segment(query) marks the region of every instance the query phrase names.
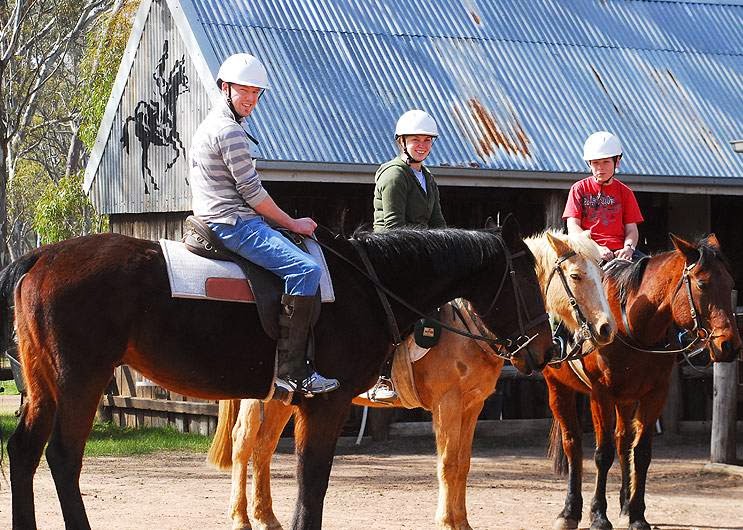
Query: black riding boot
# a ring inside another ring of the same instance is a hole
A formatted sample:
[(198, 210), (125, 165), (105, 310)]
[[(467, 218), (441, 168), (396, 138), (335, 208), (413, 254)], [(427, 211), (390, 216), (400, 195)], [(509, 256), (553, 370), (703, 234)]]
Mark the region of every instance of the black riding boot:
[(327, 379), (315, 371), (310, 372), (305, 355), (309, 331), (313, 320), (315, 304), (315, 297), (283, 294), (282, 299), (282, 311), (279, 317), (280, 338), (277, 343), (278, 366), (277, 373), (277, 383), (291, 391), (298, 390), (308, 396), (333, 391), (339, 387), (339, 382), (335, 379)]

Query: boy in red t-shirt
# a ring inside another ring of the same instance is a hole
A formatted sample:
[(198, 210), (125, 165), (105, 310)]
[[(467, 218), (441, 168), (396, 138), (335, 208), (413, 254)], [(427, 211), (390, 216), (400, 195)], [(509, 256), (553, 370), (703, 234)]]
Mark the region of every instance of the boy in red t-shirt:
[(642, 222), (643, 218), (633, 191), (626, 185), (615, 178), (615, 172), (619, 166), (622, 155), (622, 148), (618, 138), (609, 132), (603, 131), (592, 134), (584, 144), (584, 159), (591, 169), (592, 175), (575, 183), (571, 188), (563, 215), (567, 222), (568, 234), (576, 234), (588, 229), (592, 239), (601, 246), (602, 259), (609, 261), (615, 258), (630, 260), (637, 256), (636, 248), (639, 237), (638, 224)]

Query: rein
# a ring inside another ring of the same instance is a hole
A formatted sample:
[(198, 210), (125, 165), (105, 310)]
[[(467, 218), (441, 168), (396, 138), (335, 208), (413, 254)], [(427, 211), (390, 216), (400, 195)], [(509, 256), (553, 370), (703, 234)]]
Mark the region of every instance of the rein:
[[(358, 240), (348, 239), (359, 255), (367, 270), (364, 270), (349, 259), (331, 247), (315, 238), (318, 244), (349, 265), (366, 278), (375, 286), (386, 315), (389, 327), (396, 347), (402, 341), (398, 326), (387, 297), (388, 296), (419, 317), (428, 318), (445, 329), (459, 335), (496, 345), (499, 351), (505, 348), (506, 352), (498, 355), (509, 360), (534, 340), (537, 335), (529, 336), (525, 334), (525, 329), (536, 325), (548, 319), (547, 314), (534, 318), (524, 324), (522, 315), (525, 311), (521, 306), (525, 306), (522, 293), (518, 288), (512, 263), (513, 258), (524, 256), (526, 251), (520, 251), (511, 255), (500, 235), (496, 235), (497, 240), (504, 251), (506, 266), (497, 291), (486, 313), (492, 312), (505, 284), (506, 277), (510, 275), (513, 283), (519, 323), (519, 336), (514, 339), (503, 339), (463, 331), (434, 318), (430, 318), (386, 287), (380, 282), (365, 250)], [(509, 350), (513, 346), (517, 347), (513, 350)], [(325, 229), (332, 234), (331, 230)]]
[[(708, 344), (712, 337), (710, 332), (702, 325), (693, 297), (691, 287), (691, 279), (690, 272), (702, 259), (701, 254), (699, 260), (693, 264), (685, 267), (681, 278), (674, 291), (674, 296), (681, 289), (682, 285), (686, 287), (686, 293), (690, 308), (690, 313), (694, 322), (694, 327), (686, 332), (696, 332), (695, 338), (686, 346), (680, 349), (666, 350), (668, 349), (658, 350), (645, 349), (625, 341), (619, 333), (615, 336), (625, 345), (637, 351), (655, 354), (668, 355), (683, 354), (687, 359), (700, 353), (706, 349)], [(626, 303), (622, 302), (621, 307), (622, 320), (627, 331), (627, 335), (632, 341), (637, 342), (631, 331), (630, 325), (626, 310)]]

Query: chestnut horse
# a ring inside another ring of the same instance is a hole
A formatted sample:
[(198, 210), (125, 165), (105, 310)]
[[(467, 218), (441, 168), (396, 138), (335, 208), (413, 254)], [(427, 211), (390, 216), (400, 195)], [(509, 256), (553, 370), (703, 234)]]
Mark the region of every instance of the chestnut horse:
[[(439, 500), (435, 519), (438, 528), (455, 529), (469, 529), (466, 507), (466, 485), (476, 422), (485, 400), (494, 390), (504, 362), (486, 344), (444, 330), (438, 344), (412, 365), (417, 394), (423, 407), (432, 412), (438, 459)], [(247, 511), (247, 465), (251, 456), (253, 463), (252, 518), (256, 528), (277, 529), (282, 527), (273, 512), (270, 485), (270, 461), (282, 432), (294, 409), (279, 402), (265, 402), (263, 412), (259, 400), (246, 399), (239, 402), (235, 400), (220, 402), (219, 424), (208, 456), (210, 462), (223, 469), (232, 469), (232, 490), (229, 512), (235, 529), (251, 529)], [(616, 325), (605, 297), (601, 281), (602, 272), (597, 263), (601, 259), (597, 245), (585, 235), (570, 237), (546, 231), (543, 235), (525, 239), (536, 259), (536, 269), (549, 312), (559, 316), (572, 331), (582, 327), (570, 301), (573, 297), (596, 343), (605, 344), (611, 341), (616, 330)], [(442, 317), (448, 324), (467, 329), (448, 304)], [(375, 405), (360, 399), (354, 399), (355, 404)], [(563, 278), (568, 286), (568, 292), (559, 278)]]
[[(33, 478), (47, 439), (46, 457), (53, 477), (67, 528), (90, 528), (78, 484), (84, 447), (102, 393), (117, 366), (126, 363), (160, 385), (179, 393), (208, 399), (265, 398), (273, 385), (276, 343), (263, 332), (253, 305), (172, 298), (160, 244), (113, 234), (82, 237), (39, 248), (9, 265), (0, 276), (0, 307), (5, 310), (4, 343), (12, 337), (11, 307), (14, 302), (18, 346), (28, 394), (18, 425), (8, 442), (14, 529), (36, 529)], [(415, 231), (360, 235), (356, 241), (378, 273), (379, 281), (395, 296), (391, 301), (393, 315), (401, 329), (411, 326), (418, 317), (417, 311), (427, 312), (457, 296), (467, 297), (482, 314), (487, 329), (520, 345), (512, 361), (525, 372), (544, 367), (552, 351), (552, 338), (534, 268), (534, 257), (521, 239), (515, 220), (508, 219), (502, 229)], [(317, 369), (340, 380), (342, 387), (325, 398), (298, 399), (297, 423), (298, 493), (293, 528), (319, 528), (336, 442), (354, 396), (372, 385), (392, 344), (375, 285), (364, 275), (360, 255), (350, 241), (322, 235), (319, 242), (326, 247), (328, 265), (333, 274), (336, 302), (325, 305), (315, 330)], [(417, 309), (403, 303), (414, 299)]]
[(582, 368), (575, 371), (566, 363), (544, 371), (550, 398), (550, 407), (557, 424), (553, 424), (550, 450), (559, 472), (563, 453), (567, 458), (568, 490), (564, 508), (553, 525), (554, 529), (576, 529), (583, 513), (581, 492), (582, 458), (581, 430), (576, 410), (576, 396), (578, 392), (589, 395), (596, 440), (595, 462), (597, 467), (595, 490), (590, 510), (591, 530), (611, 529), (612, 525), (607, 518), (606, 485), (608, 471), (614, 460), (615, 442), (622, 474), (620, 497), (622, 526), (637, 530), (650, 530), (645, 517), (645, 493), (647, 474), (651, 459), (653, 429), (666, 401), (671, 373), (678, 351), (660, 351), (672, 326), (689, 330), (696, 339), (686, 350), (708, 346), (712, 361), (728, 362), (734, 360), (741, 349), (741, 341), (732, 311), (731, 294), (733, 280), (715, 235), (711, 235), (695, 244), (671, 235), (675, 250), (636, 261), (619, 263), (606, 272), (604, 283), (616, 320), (622, 322), (617, 338), (610, 344), (599, 346), (597, 351), (583, 358)]

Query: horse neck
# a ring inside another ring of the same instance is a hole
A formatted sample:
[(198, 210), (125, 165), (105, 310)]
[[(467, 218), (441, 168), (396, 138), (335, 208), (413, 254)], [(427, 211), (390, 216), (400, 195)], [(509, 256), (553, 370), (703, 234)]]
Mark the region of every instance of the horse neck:
[[(677, 286), (680, 280), (685, 263), (684, 258), (672, 251), (652, 256), (648, 262), (638, 289), (627, 296), (626, 313), (633, 334), (641, 343), (649, 345), (655, 344), (665, 339), (669, 328), (673, 322), (672, 305)], [(623, 322), (621, 313), (614, 314), (618, 323)], [(619, 301), (619, 296), (615, 289), (613, 296)]]
[[(395, 245), (385, 245), (385, 233), (365, 241), (365, 248), (382, 284), (415, 308), (427, 313), (455, 298), (469, 298), (476, 293), (482, 295), (482, 289), (496, 289), (505, 270), (505, 260), (501, 247), (482, 232), (450, 229), (421, 232), (408, 231), (404, 234), (398, 233), (388, 235), (397, 240)], [(397, 302), (391, 301), (394, 311), (400, 322), (413, 322), (417, 315)], [(477, 276), (487, 271), (493, 272), (486, 282), (476, 283)], [(374, 244), (378, 237), (381, 245)]]

